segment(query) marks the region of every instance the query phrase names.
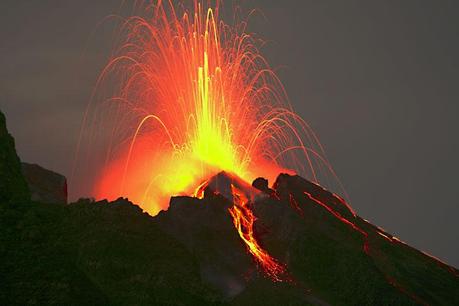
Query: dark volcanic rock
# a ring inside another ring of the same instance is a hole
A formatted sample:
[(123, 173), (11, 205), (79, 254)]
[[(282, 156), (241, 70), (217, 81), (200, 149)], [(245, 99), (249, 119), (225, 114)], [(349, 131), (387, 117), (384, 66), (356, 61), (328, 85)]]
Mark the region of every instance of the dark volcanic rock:
[[(454, 304), (459, 302), (459, 279), (457, 270), (442, 263), (435, 259), (415, 250), (357, 216), (342, 198), (298, 176), (280, 174), (267, 196), (257, 196), (251, 187), (239, 182), (231, 175), (221, 173), (210, 181), (206, 196), (202, 200), (186, 197), (173, 198), (169, 210), (155, 218), (160, 228), (181, 242), (191, 252), (197, 256), (203, 280), (226, 297), (227, 301), (235, 305), (256, 305), (303, 304), (325, 305), (330, 304), (377, 305)], [(231, 184), (235, 185), (254, 201), (251, 206), (256, 217), (255, 233), (259, 243), (271, 255), (286, 265), (290, 280), (285, 283), (274, 283), (263, 277), (262, 270), (247, 251), (244, 244), (239, 241), (227, 211), (232, 204)], [(266, 191), (265, 180), (257, 180), (256, 187)]]
[(253, 181), (252, 186), (257, 189), (270, 196), (276, 196), (276, 192), (273, 189), (269, 188), (268, 181), (267, 179), (263, 178), (258, 178)]
[(264, 178), (258, 178), (253, 181), (252, 186), (257, 189), (265, 192), (269, 191), (268, 180)]
[(182, 243), (188, 251), (195, 255), (200, 268), (200, 273), (203, 280), (227, 298), (237, 295), (246, 287), (246, 278), (256, 271), (252, 259), (247, 253), (244, 246), (235, 230), (227, 209), (233, 205), (229, 200), (220, 195), (211, 195), (207, 191), (207, 196), (202, 200), (194, 198), (182, 197), (175, 197), (171, 199), (169, 210), (161, 213), (154, 218), (159, 227), (164, 231)]
[[(238, 184), (234, 177), (221, 172), (211, 183), (203, 200), (186, 197), (173, 198), (169, 210), (155, 218), (160, 228), (178, 240), (192, 253), (196, 254), (203, 280), (226, 297), (229, 303), (235, 305), (255, 305), (304, 304), (325, 305), (330, 304), (377, 305), (454, 304), (459, 302), (459, 279), (457, 270), (415, 250), (357, 216), (342, 198), (300, 177), (280, 174), (268, 196), (253, 196), (250, 187), (239, 184), (238, 188), (251, 194), (247, 197), (253, 199), (251, 206), (256, 217), (255, 233), (259, 243), (271, 255), (286, 265), (290, 280), (285, 283), (274, 283), (263, 276), (262, 270), (253, 259), (237, 236), (227, 211), (233, 204), (229, 194), (231, 187), (223, 184)], [(260, 181), (259, 188), (266, 190), (266, 182)], [(428, 279), (436, 279), (432, 282), (422, 281)]]
[[(26, 182), (22, 176), (20, 162), (14, 150), (14, 141), (6, 130), (3, 116), (0, 118), (0, 305), (56, 304), (63, 305), (416, 305), (459, 305), (459, 271), (407, 245), (397, 238), (357, 216), (340, 197), (298, 176), (280, 175), (274, 184), (272, 192), (266, 192), (266, 181), (260, 180), (255, 184), (262, 192), (231, 175), (222, 173), (211, 179), (202, 199), (187, 197), (172, 197), (169, 209), (152, 218), (126, 199), (121, 198), (113, 202), (84, 200), (67, 205), (58, 205), (31, 201)], [(256, 218), (254, 226), (255, 237), (262, 248), (286, 267), (287, 275), (281, 283), (270, 280), (248, 251), (235, 228), (228, 210), (234, 205), (231, 184), (244, 193), (252, 201), (248, 204)]]
[(277, 196), (268, 198), (254, 204), (254, 212), (257, 217), (256, 228), (260, 241), (271, 254), (285, 262), (294, 279), (308, 288), (316, 297), (331, 304), (358, 305), (397, 305), (428, 304), (443, 305), (459, 303), (459, 271), (429, 256), (410, 247), (396, 238), (357, 216), (342, 198), (300, 177), (280, 174), (273, 187)]
[(28, 184), (31, 195), (31, 200), (39, 202), (48, 203), (67, 204), (67, 181), (65, 176), (59, 174), (41, 167), (40, 165), (26, 163), (22, 163), (22, 172)]
[(6, 126), (6, 118), (0, 110), (0, 204), (11, 203), (18, 203), (30, 200), (30, 194), (26, 182), (21, 173), (21, 167), (19, 158), (16, 153), (14, 139), (8, 132)]

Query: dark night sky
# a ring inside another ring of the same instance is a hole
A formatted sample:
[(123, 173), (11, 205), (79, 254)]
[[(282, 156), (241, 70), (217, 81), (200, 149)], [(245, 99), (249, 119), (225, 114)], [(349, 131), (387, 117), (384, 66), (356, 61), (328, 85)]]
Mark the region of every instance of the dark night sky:
[[(266, 16), (265, 21), (259, 16), (253, 18), (252, 29), (271, 42), (262, 49), (272, 66), (281, 68), (279, 73), (295, 109), (317, 132), (332, 163), (351, 197), (352, 205), (360, 215), (413, 245), (459, 267), (459, 180), (457, 176), (459, 172), (459, 121), (455, 118), (459, 113), (459, 22), (457, 1), (289, 1), (246, 1), (247, 6), (260, 8)], [(82, 114), (95, 80), (109, 53), (114, 24), (109, 22), (100, 27), (95, 26), (106, 16), (117, 9), (121, 0), (93, 1), (56, 0), (52, 1), (2, 1), (0, 5), (0, 52), (0, 109), (6, 114), (10, 131), (15, 137), (18, 151), (23, 160), (36, 163), (64, 174), (69, 175)]]

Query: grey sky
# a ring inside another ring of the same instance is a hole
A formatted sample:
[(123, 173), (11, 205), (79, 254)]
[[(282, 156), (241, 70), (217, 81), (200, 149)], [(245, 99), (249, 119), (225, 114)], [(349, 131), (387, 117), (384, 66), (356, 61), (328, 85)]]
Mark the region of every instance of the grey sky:
[[(281, 67), (279, 72), (294, 108), (316, 131), (326, 149), (328, 156), (350, 195), (353, 206), (359, 214), (411, 244), (459, 267), (459, 192), (457, 175), (459, 171), (458, 103), (459, 93), (459, 22), (457, 1), (258, 1), (245, 1), (247, 6), (260, 8), (267, 18), (254, 17), (251, 29), (270, 41), (263, 50), (273, 67)], [(106, 23), (91, 36), (98, 22), (118, 8), (120, 0), (94, 1), (13, 1), (3, 0), (0, 4), (0, 53), (0, 109), (6, 113), (9, 128), (15, 137), (19, 154), (23, 160), (38, 163), (68, 176), (82, 113), (96, 78), (110, 50), (112, 24)]]

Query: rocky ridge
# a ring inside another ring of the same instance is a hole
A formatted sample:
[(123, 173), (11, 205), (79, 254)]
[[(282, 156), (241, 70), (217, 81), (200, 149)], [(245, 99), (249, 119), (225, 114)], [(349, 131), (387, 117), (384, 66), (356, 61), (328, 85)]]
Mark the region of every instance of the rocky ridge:
[[(14, 148), (14, 141), (6, 129), (4, 116), (0, 115), (0, 274), (2, 285), (0, 289), (0, 304), (10, 305), (21, 304), (107, 304), (128, 305), (137, 304), (170, 305), (414, 305), (422, 304), (443, 305), (459, 304), (459, 271), (407, 245), (397, 238), (361, 218), (338, 196), (300, 177), (281, 174), (270, 188), (268, 182), (260, 178), (251, 186), (228, 174), (221, 173), (207, 185), (202, 198), (184, 197), (171, 197), (170, 208), (154, 218), (145, 213), (136, 205), (122, 198), (112, 202), (83, 199), (67, 205), (58, 205), (31, 197), (26, 179), (22, 176), (21, 165)], [(249, 195), (251, 209), (256, 217), (254, 228), (256, 239), (264, 249), (286, 267), (286, 277), (280, 282), (273, 282), (254, 259), (237, 233), (228, 210), (235, 204), (230, 193), (232, 183)]]

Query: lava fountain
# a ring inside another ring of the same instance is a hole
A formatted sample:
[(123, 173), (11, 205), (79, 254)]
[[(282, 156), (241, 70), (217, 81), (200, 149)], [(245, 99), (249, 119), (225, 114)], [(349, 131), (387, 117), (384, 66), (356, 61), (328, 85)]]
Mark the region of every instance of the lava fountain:
[[(316, 136), (306, 123), (292, 111), (282, 84), (259, 51), (260, 41), (252, 34), (248, 33), (246, 21), (235, 20), (233, 26), (221, 21), (219, 1), (214, 6), (196, 0), (189, 6), (160, 1), (134, 8), (140, 13), (121, 20), (116, 37), (113, 55), (100, 76), (84, 117), (77, 153), (75, 174), (85, 166), (98, 173), (96, 180), (92, 185), (92, 193), (95, 197), (112, 199), (122, 196), (127, 197), (153, 216), (167, 207), (171, 195), (188, 194), (209, 177), (221, 171), (230, 172), (249, 182), (261, 175), (272, 180), (280, 172), (295, 172), (317, 183), (322, 176), (336, 177)], [(253, 220), (247, 206), (242, 202), (230, 211), (238, 231), (242, 233), (247, 220)], [(261, 250), (251, 235), (241, 234), (251, 253), (269, 260), (269, 256)], [(281, 268), (272, 263), (273, 275)]]
[(99, 174), (92, 188), (92, 194), (97, 198), (116, 198), (124, 195), (153, 215), (167, 208), (170, 195), (190, 194), (198, 184), (219, 171), (231, 172), (248, 181), (260, 176), (273, 179), (280, 171), (295, 172), (317, 182), (319, 174), (334, 175), (317, 138), (305, 122), (292, 111), (282, 85), (258, 50), (258, 40), (246, 32), (247, 22), (237, 21), (232, 27), (219, 19), (219, 2), (213, 8), (195, 0), (191, 8), (181, 6), (178, 10), (172, 2), (159, 1), (137, 9), (140, 13), (122, 20), (112, 57), (101, 74), (85, 114), (77, 152), (75, 173), (86, 165)]

